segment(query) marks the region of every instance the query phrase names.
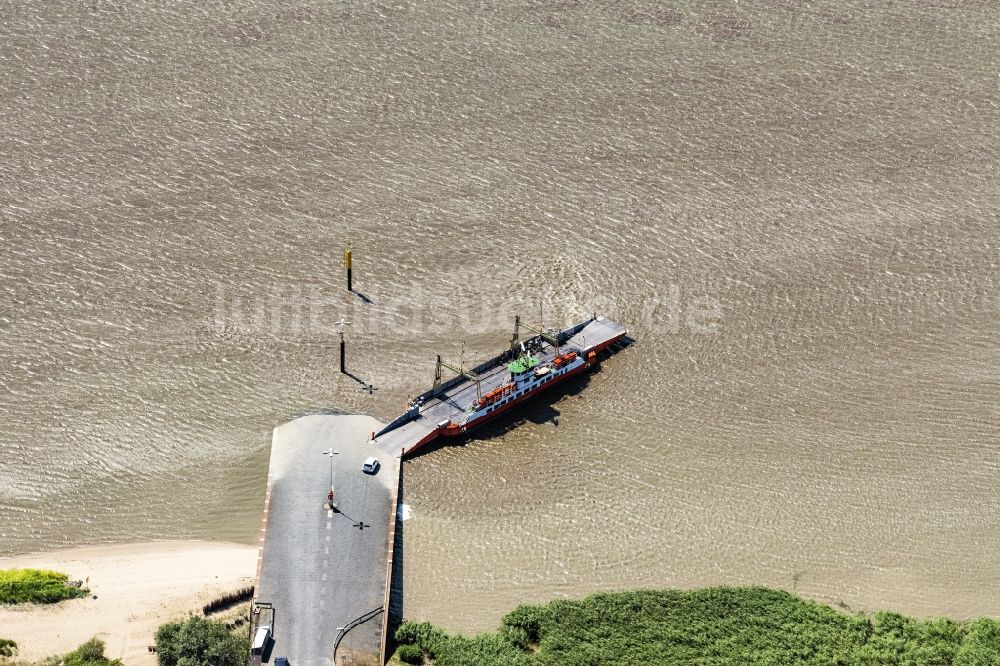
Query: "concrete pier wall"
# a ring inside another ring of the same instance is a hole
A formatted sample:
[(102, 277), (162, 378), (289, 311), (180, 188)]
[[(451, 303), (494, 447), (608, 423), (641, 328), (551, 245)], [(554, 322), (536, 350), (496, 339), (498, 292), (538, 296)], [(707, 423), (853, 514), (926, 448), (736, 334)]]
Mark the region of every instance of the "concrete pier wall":
[[(273, 645), (262, 657), (264, 664), (285, 655), (294, 666), (330, 666), (340, 629), (378, 608), (384, 612), (343, 634), (337, 654), (382, 655), (386, 609), (392, 569), (391, 548), (393, 544), (400, 460), (377, 450), (369, 442), (370, 434), (382, 426), (374, 417), (346, 415), (311, 415), (280, 425), (273, 433), (264, 526), (261, 541), (256, 601), (274, 604)], [(339, 513), (325, 507), (331, 483), (330, 449), (334, 449), (332, 482)], [(382, 463), (377, 475), (362, 473), (362, 462), (373, 455)]]

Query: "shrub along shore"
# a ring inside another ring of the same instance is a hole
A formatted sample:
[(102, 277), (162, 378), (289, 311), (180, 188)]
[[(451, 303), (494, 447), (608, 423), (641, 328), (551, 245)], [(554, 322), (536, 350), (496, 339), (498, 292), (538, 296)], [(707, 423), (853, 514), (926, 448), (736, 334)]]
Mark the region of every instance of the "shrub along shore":
[(1000, 621), (985, 618), (963, 623), (945, 619), (923, 620), (885, 611), (867, 615), (852, 615), (781, 591), (762, 587), (719, 587), (690, 590), (648, 590), (594, 594), (585, 599), (519, 607), (504, 617), (499, 631), (470, 638), (448, 633), (429, 624), (406, 622), (395, 633), (399, 648), (396, 659), (420, 665), (426, 656), (437, 666), (629, 666), (657, 664), (731, 666), (763, 665), (884, 666), (986, 666), (1000, 663)]
[(0, 569), (0, 604), (37, 603), (54, 603), (68, 599), (86, 596), (90, 592), (81, 586), (72, 586), (68, 584), (68, 576), (54, 571), (29, 568), (25, 569)]

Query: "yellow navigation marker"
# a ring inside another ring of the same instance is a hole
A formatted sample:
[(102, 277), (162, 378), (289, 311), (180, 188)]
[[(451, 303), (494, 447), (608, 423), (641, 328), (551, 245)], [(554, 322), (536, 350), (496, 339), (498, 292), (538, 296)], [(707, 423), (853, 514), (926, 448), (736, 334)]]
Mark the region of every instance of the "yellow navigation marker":
[(349, 243), (348, 246), (344, 251), (344, 266), (347, 272), (347, 287), (349, 292), (353, 291), (352, 286), (352, 252)]

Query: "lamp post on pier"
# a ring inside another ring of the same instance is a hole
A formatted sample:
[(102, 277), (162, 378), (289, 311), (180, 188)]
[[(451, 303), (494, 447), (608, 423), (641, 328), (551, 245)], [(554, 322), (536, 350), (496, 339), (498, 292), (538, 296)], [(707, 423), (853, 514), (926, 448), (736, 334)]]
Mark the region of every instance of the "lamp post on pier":
[(323, 451), (323, 455), (330, 455), (330, 489), (328, 494), (328, 498), (331, 502), (333, 501), (334, 487), (334, 455), (339, 454), (339, 451), (334, 450), (331, 446), (331, 448)]

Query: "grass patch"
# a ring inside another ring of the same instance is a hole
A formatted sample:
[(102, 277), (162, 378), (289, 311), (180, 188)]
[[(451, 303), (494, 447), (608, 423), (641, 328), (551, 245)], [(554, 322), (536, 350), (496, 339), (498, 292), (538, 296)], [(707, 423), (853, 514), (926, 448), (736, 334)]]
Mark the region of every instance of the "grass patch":
[(1000, 620), (983, 619), (961, 624), (945, 619), (921, 620), (883, 611), (872, 615), (851, 615), (814, 602), (802, 600), (786, 592), (760, 587), (716, 587), (688, 591), (652, 590), (596, 594), (580, 600), (519, 607), (503, 618), (499, 631), (470, 638), (447, 633), (427, 623), (404, 622), (395, 635), (400, 646), (415, 645), (438, 666), (624, 666), (650, 664), (734, 666), (892, 666), (985, 666), (1000, 663)]
[(399, 660), (406, 664), (421, 666), (424, 662), (423, 652), (419, 646), (412, 644), (407, 644), (399, 647), (397, 651), (396, 656)]
[(104, 656), (105, 643), (96, 637), (83, 644), (75, 650), (63, 656), (51, 657), (43, 661), (41, 666), (123, 666), (122, 661), (109, 659)]
[[(83, 644), (73, 651), (67, 654), (48, 657), (39, 662), (11, 661), (12, 653), (4, 653), (0, 648), (0, 665), (5, 666), (123, 666), (122, 661), (109, 659), (104, 656), (105, 643), (96, 637)], [(16, 650), (16, 644), (12, 641), (5, 641), (0, 638), (0, 644), (9, 643)]]
[(0, 571), (0, 603), (5, 604), (32, 603), (54, 603), (68, 599), (86, 596), (90, 592), (85, 588), (67, 585), (68, 577), (64, 574), (53, 571), (34, 569), (10, 569)]
[(0, 639), (0, 657), (7, 658), (15, 656), (17, 652), (17, 645), (15, 641), (8, 639)]

